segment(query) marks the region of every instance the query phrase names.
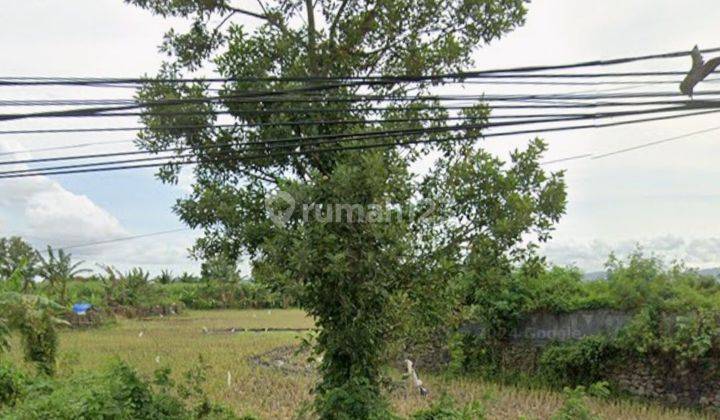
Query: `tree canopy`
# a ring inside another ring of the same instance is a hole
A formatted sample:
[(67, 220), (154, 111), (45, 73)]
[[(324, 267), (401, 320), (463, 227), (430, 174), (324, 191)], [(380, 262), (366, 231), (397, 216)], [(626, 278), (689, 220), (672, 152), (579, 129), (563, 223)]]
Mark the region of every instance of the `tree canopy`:
[[(258, 10), (245, 9), (222, 0), (126, 0), (162, 16), (187, 18), (191, 25), (186, 32), (169, 31), (160, 47), (168, 56), (155, 81), (147, 83), (137, 94), (146, 104), (138, 145), (155, 152), (173, 148), (186, 160), (188, 151), (194, 163), (192, 193), (177, 202), (174, 210), (187, 225), (205, 231), (192, 250), (195, 256), (208, 260), (218, 255), (234, 259), (249, 255), (256, 277), (278, 289), (301, 286), (301, 305), (315, 318), (318, 328), (316, 350), (323, 355), (315, 408), (322, 418), (382, 418), (388, 411), (381, 389), (386, 340), (392, 329), (389, 312), (398, 293), (423, 294), (421, 286), (439, 287), (463, 272), (474, 270), (477, 282), (487, 278), (488, 270), (534, 259), (535, 242), (546, 240), (565, 207), (563, 174), (546, 174), (537, 163), (546, 146), (539, 140), (513, 155), (509, 166), (478, 148), (490, 109), (478, 102), (461, 110), (468, 128), (451, 127), (451, 112), (429, 95), (438, 87), (436, 82), (392, 83), (352, 83), (352, 77), (426, 75), (460, 70), (472, 65), (472, 52), (524, 23), (526, 8), (523, 0), (318, 0), (257, 1)], [(228, 80), (218, 88), (204, 82), (177, 84), (171, 79), (209, 68)], [(167, 163), (157, 174), (164, 182), (177, 182), (180, 165)], [(346, 213), (354, 208), (373, 214), (373, 221), (353, 219)], [(342, 205), (339, 217), (316, 217), (332, 206)], [(433, 169), (423, 174), (414, 169), (419, 162), (433, 162)], [(270, 216), (272, 212), (285, 215), (280, 222)], [(400, 147), (379, 147), (390, 140)], [(343, 83), (326, 82), (331, 77), (342, 78)], [(321, 211), (300, 211), (320, 205)]]

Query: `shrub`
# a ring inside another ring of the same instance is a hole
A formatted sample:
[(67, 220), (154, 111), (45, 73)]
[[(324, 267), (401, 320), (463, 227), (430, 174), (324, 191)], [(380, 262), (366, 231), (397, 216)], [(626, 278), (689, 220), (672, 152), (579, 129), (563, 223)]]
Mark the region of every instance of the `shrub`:
[(419, 411), (411, 416), (412, 420), (479, 420), (485, 418), (485, 412), (483, 406), (479, 401), (475, 401), (463, 407), (457, 407), (453, 400), (445, 394), (439, 400), (428, 409)]
[(545, 348), (539, 359), (539, 367), (544, 378), (554, 385), (581, 384), (588, 384), (596, 382), (602, 379), (604, 374), (608, 369), (608, 365), (618, 353), (617, 349), (609, 338), (602, 336), (591, 336), (574, 342), (552, 344)]
[(586, 405), (586, 392), (584, 386), (577, 386), (579, 387), (572, 388), (566, 387), (563, 392), (564, 402), (562, 406), (551, 418), (551, 420), (595, 420), (600, 418), (593, 414)]
[(170, 284), (157, 286), (162, 294), (166, 295), (167, 299), (181, 302), (190, 309), (263, 309), (286, 308), (295, 304), (295, 297), (272, 292), (264, 286), (250, 281), (224, 282), (206, 280), (198, 283), (182, 283), (178, 282)]
[[(112, 418), (141, 419), (233, 419), (237, 418), (234, 414), (223, 408), (204, 401), (199, 406), (188, 406), (185, 400), (178, 396), (171, 384), (167, 383), (163, 386), (155, 385), (138, 375), (136, 371), (124, 363), (116, 362), (100, 374), (86, 374), (59, 381), (52, 382), (49, 386), (33, 387), (30, 393), (11, 407), (0, 414), (10, 418), (56, 418), (60, 419), (81, 418), (93, 419)], [(170, 374), (166, 370), (166, 378)]]
[(712, 350), (720, 348), (720, 309), (699, 309), (687, 311), (680, 315), (664, 312), (653, 306), (641, 310), (621, 332), (618, 341), (619, 345), (640, 355), (660, 353), (673, 359), (677, 363), (683, 364), (697, 361), (711, 354)]
[(492, 279), (480, 292), (479, 304), (472, 306), (467, 322), (479, 323), (485, 327), (483, 336), (466, 336), (460, 348), (456, 337), (452, 342), (450, 348), (455, 356), (462, 356), (464, 367), (491, 374), (496, 373), (500, 362), (508, 347), (508, 333), (535, 312), (564, 313), (580, 310), (604, 308), (634, 313), (631, 322), (612, 338), (591, 337), (575, 342), (550, 345), (541, 355), (539, 366), (543, 377), (555, 385), (588, 384), (602, 377), (601, 373), (609, 362), (620, 361), (620, 356), (639, 357), (650, 354), (660, 355), (671, 364), (696, 362), (720, 351), (720, 284), (716, 279), (704, 276), (679, 264), (665, 267), (659, 259), (644, 256), (637, 250), (623, 261), (611, 255), (607, 264), (607, 278), (593, 281), (584, 280), (578, 270), (570, 268), (553, 268), (531, 274), (519, 268), (505, 278)]
[(16, 401), (20, 398), (23, 392), (26, 380), (23, 374), (15, 369), (13, 366), (8, 363), (0, 364), (0, 411), (5, 406), (13, 406)]
[(23, 294), (10, 289), (19, 285), (18, 278), (22, 271), (18, 270), (13, 281), (9, 281), (2, 285), (5, 289), (0, 288), (0, 351), (8, 346), (6, 337), (10, 328), (20, 331), (26, 360), (35, 363), (40, 373), (50, 375), (54, 374), (55, 364), (55, 359), (58, 343), (56, 328), (57, 324), (68, 324), (55, 316), (63, 309), (50, 300), (42, 296)]

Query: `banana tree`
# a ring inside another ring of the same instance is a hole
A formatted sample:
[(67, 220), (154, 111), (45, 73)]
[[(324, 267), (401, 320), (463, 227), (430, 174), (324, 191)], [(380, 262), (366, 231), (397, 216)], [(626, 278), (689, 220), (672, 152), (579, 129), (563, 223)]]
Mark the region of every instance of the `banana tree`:
[(67, 285), (69, 281), (81, 274), (89, 272), (91, 270), (80, 268), (84, 263), (84, 261), (79, 261), (73, 264), (72, 261), (72, 255), (59, 248), (56, 253), (49, 245), (47, 248), (47, 257), (40, 255), (40, 263), (38, 269), (38, 273), (41, 278), (47, 282), (60, 303), (64, 305), (67, 304)]

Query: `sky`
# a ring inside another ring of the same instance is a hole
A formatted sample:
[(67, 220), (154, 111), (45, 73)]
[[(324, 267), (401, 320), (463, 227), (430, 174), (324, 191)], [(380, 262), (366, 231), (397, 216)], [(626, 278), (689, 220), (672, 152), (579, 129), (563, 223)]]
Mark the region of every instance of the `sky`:
[[(601, 269), (609, 253), (625, 254), (639, 244), (647, 251), (669, 260), (678, 259), (698, 268), (720, 266), (720, 166), (717, 162), (720, 130), (602, 159), (583, 159), (546, 165), (548, 170), (566, 170), (569, 198), (567, 213), (558, 225), (552, 240), (541, 248), (551, 263), (576, 266), (589, 271)], [(176, 273), (198, 270), (198, 263), (188, 258), (188, 250), (198, 233), (187, 230), (172, 212), (173, 202), (188, 192), (190, 178), (186, 175), (177, 186), (161, 184), (149, 170), (0, 180), (0, 236), (21, 235), (37, 247), (69, 247), (162, 231), (174, 231), (158, 236), (69, 249), (75, 257), (85, 260), (90, 268), (102, 262), (123, 269), (139, 265), (156, 272), (167, 267)], [(602, 2), (569, 0), (535, 0), (530, 5), (526, 24), (504, 38), (477, 50), (472, 67), (478, 69), (577, 62), (691, 49), (697, 43), (704, 49), (720, 46), (720, 5), (714, 0), (606, 0)], [(117, 0), (75, 0), (58, 4), (40, 0), (5, 2), (0, 30), (0, 76), (132, 77), (155, 73), (163, 58), (156, 48), (167, 30), (181, 21), (165, 20)], [(605, 129), (543, 134), (549, 148), (546, 161), (584, 154), (598, 154), (720, 126), (717, 115)], [(51, 156), (68, 152), (29, 153), (24, 150), (87, 142), (109, 142), (101, 148), (80, 149), (84, 152), (127, 150), (132, 145), (118, 141), (132, 140), (132, 133), (75, 133), (69, 134), (0, 136), (0, 160)], [(97, 126), (138, 125), (133, 119), (93, 119), (55, 121), (51, 119), (0, 122), (0, 130)], [(50, 99), (91, 97), (92, 91), (67, 88), (0, 88), (0, 99)], [(618, 71), (688, 70), (689, 57), (612, 68)], [(503, 157), (514, 148), (523, 147), (532, 136), (487, 138), (481, 146)], [(522, 86), (494, 86), (483, 91), (487, 93), (517, 93), (527, 89)], [(100, 89), (93, 97), (127, 97), (128, 91)], [(478, 86), (467, 86), (466, 91), (477, 93)], [(15, 111), (6, 107), (0, 112)]]

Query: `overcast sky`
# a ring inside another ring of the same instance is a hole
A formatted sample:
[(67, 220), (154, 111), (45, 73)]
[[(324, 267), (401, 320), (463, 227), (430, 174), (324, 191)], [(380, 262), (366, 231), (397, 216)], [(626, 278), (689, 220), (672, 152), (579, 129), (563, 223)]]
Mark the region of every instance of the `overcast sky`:
[[(624, 254), (638, 243), (661, 256), (686, 260), (691, 265), (703, 267), (720, 265), (720, 224), (716, 221), (720, 205), (719, 131), (597, 160), (584, 159), (549, 165), (548, 169), (567, 169), (569, 208), (552, 241), (542, 249), (553, 263), (576, 265), (587, 270), (598, 270), (611, 250)], [(477, 51), (475, 69), (562, 63), (691, 49), (697, 43), (703, 48), (720, 47), (720, 4), (715, 0), (608, 0), (601, 2), (585, 0), (536, 0), (530, 4), (527, 24), (500, 41)], [(131, 77), (155, 72), (162, 58), (156, 50), (163, 34), (174, 22), (165, 21), (117, 0), (76, 0), (69, 2), (27, 0), (4, 3), (0, 33), (0, 76), (80, 76)], [(169, 186), (160, 184), (149, 170), (0, 180), (0, 236), (22, 235), (36, 246), (68, 246), (184, 227), (171, 212), (172, 203), (186, 191), (187, 185)], [(598, 154), (720, 125), (717, 115), (598, 130), (546, 134), (542, 137), (551, 145), (547, 160), (590, 153)], [(194, 233), (185, 231), (140, 240), (74, 249), (73, 254), (92, 263), (107, 263), (123, 268), (139, 264), (151, 269), (197, 270), (197, 264), (188, 259), (186, 250), (193, 243)], [(130, 145), (116, 142), (133, 139), (131, 133), (0, 136), (0, 153), (86, 142), (108, 141), (108, 145), (79, 151), (125, 151)], [(46, 88), (1, 88), (0, 99), (41, 99), (91, 97), (127, 97), (128, 91)], [(132, 119), (93, 119), (54, 121), (50, 119), (0, 123), (0, 130), (138, 124)], [(631, 71), (684, 70), (690, 67), (688, 57), (612, 68)], [(529, 136), (485, 140), (484, 146), (500, 155), (525, 144)], [(484, 92), (493, 93), (520, 92), (527, 89), (496, 86)], [(16, 157), (45, 157), (54, 153), (18, 153)]]

